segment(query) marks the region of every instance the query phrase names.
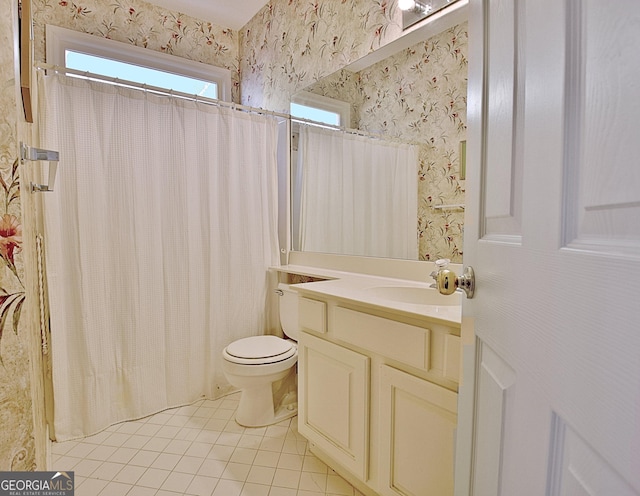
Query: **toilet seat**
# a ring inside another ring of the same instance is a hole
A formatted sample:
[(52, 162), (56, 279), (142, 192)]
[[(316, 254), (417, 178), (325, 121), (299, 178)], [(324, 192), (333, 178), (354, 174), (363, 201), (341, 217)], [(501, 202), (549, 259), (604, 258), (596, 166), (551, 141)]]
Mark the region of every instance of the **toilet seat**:
[(249, 365), (260, 365), (274, 363), (282, 361), (294, 356), (297, 352), (297, 347), (294, 342), (270, 335), (264, 335), (245, 338), (235, 341), (225, 348), (223, 354), (225, 359), (234, 363)]

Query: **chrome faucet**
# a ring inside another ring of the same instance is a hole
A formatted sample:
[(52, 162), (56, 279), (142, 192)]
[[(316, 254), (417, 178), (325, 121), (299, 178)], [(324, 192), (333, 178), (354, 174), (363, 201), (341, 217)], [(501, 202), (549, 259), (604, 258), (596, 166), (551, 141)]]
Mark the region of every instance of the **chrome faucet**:
[(434, 288), (438, 288), (438, 274), (443, 270), (447, 268), (450, 261), (449, 259), (439, 259), (435, 261), (436, 269), (430, 273), (430, 277), (436, 281), (428, 287)]

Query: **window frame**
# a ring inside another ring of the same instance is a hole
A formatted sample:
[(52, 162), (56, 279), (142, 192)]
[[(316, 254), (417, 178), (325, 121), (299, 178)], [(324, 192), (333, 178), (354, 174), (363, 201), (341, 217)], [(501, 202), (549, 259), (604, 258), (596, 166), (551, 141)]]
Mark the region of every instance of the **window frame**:
[(340, 123), (338, 127), (347, 128), (351, 128), (351, 108), (350, 103), (305, 91), (300, 91), (291, 97), (291, 103), (299, 104), (305, 106), (319, 109), (339, 115), (340, 119)]
[(104, 58), (201, 80), (213, 82), (217, 85), (219, 100), (231, 102), (231, 71), (226, 69), (117, 41), (71, 30), (57, 26), (46, 25), (46, 62), (61, 67), (66, 67), (66, 50)]

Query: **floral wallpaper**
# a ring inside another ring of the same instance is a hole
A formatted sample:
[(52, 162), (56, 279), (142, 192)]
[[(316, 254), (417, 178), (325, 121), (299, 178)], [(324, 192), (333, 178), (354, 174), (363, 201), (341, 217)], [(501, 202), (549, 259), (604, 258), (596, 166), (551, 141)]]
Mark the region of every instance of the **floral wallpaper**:
[(212, 65), (229, 69), (232, 77), (232, 98), (237, 104), (240, 100), (238, 36), (236, 31), (216, 25), (208, 21), (196, 19), (181, 13), (169, 11), (142, 0), (80, 0), (76, 2), (67, 0), (33, 0), (34, 38), (35, 49), (34, 60), (45, 61), (45, 25), (50, 24), (170, 54)]
[(24, 319), (20, 318), (25, 301), (24, 272), (22, 253), (22, 210), (20, 198), (20, 187), (17, 132), (18, 106), (14, 59), (14, 27), (17, 23), (17, 2), (10, 0), (0, 0), (0, 9), (5, 15), (0, 16), (0, 470), (34, 470), (36, 458), (31, 393), (29, 351)]
[(297, 91), (326, 76), (397, 38), (402, 34), (401, 23), (402, 15), (394, 0), (318, 0), (305, 2), (290, 0), (272, 0), (240, 31), (240, 66), (242, 77), (242, 104), (288, 113), (290, 96)]

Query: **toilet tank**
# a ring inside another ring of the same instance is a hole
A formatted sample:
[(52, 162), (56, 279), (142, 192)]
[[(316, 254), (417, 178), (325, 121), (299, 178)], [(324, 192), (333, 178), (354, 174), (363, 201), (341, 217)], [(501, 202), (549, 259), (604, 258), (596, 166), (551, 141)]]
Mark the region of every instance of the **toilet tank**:
[(299, 333), (298, 314), (298, 294), (290, 285), (283, 283), (278, 284), (278, 289), (282, 291), (282, 293), (279, 297), (279, 311), (281, 327), (286, 336), (296, 341), (298, 340)]

